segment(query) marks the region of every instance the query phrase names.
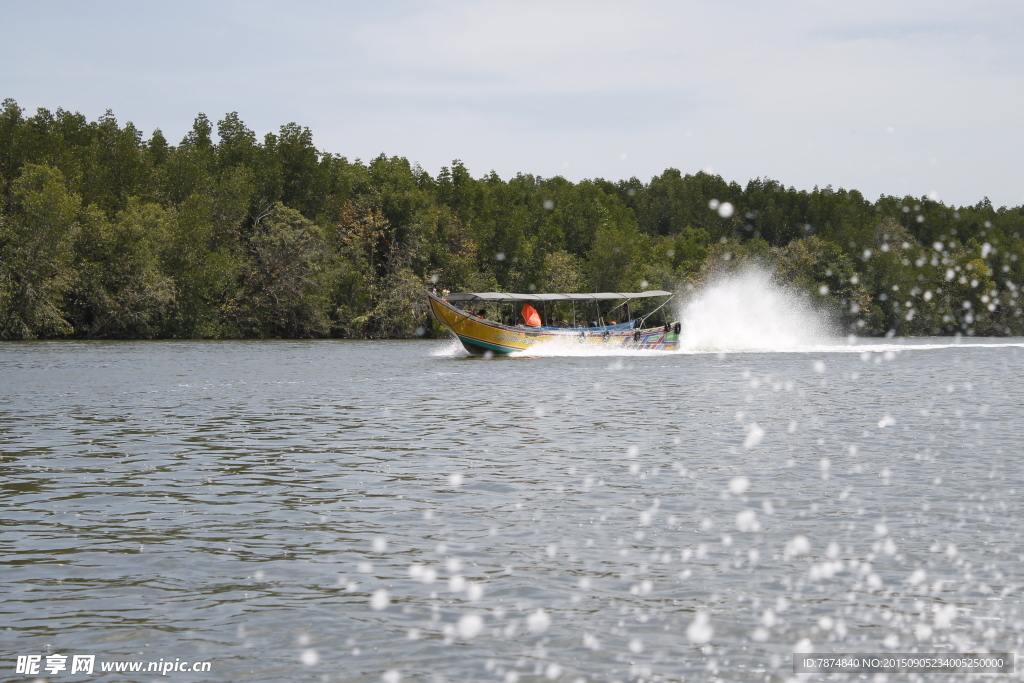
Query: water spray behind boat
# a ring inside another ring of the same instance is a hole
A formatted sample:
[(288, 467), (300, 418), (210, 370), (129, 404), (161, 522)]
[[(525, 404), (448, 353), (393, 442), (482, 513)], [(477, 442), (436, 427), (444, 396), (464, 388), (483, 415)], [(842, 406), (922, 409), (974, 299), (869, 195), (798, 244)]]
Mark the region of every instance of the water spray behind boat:
[(683, 352), (785, 350), (838, 343), (840, 335), (826, 313), (815, 306), (808, 297), (777, 282), (771, 271), (756, 267), (748, 268), (721, 276), (683, 297), (678, 315), (683, 324), (679, 349)]

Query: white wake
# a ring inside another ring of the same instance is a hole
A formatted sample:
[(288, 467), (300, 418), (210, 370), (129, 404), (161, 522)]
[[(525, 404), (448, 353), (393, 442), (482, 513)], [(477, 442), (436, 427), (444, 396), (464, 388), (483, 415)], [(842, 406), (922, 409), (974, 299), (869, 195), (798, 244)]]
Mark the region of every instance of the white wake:
[(720, 278), (686, 298), (678, 311), (681, 322), (680, 350), (684, 352), (718, 352), (806, 350), (810, 347), (830, 346), (844, 342), (824, 313), (816, 309), (808, 298), (775, 282), (770, 272), (757, 268), (750, 268)]

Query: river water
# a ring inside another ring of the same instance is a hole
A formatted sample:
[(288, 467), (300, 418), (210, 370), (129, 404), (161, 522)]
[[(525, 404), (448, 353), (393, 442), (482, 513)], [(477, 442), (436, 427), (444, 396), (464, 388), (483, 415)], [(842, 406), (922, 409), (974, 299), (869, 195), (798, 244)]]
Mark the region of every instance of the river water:
[(1024, 575), (1023, 340), (928, 340), (819, 344), (787, 350), (468, 359), (447, 341), (51, 342), (5, 344), (0, 350), (0, 474), (3, 483), (0, 573), (0, 679), (32, 680), (15, 672), (17, 655), (96, 655), (97, 674), (59, 672), (49, 680), (97, 680), (100, 662), (209, 661), (210, 673), (125, 674), (117, 680), (318, 681), (776, 681), (792, 677), (792, 652), (1022, 651)]

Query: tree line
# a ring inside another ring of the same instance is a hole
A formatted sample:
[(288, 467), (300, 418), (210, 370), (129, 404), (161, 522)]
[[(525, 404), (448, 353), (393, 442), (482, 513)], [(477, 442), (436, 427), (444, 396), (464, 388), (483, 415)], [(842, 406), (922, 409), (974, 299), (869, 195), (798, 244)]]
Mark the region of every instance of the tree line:
[(829, 187), (799, 190), (768, 179), (755, 179), (742, 186), (705, 172), (685, 175), (673, 168), (649, 180), (570, 180), (521, 174), (506, 180), (493, 172), (475, 179), (459, 160), (433, 176), (404, 158), (382, 155), (365, 163), (316, 149), (311, 130), (291, 122), (260, 139), (232, 112), (215, 124), (201, 113), (177, 146), (156, 129), (148, 138), (130, 122), (121, 126), (110, 111), (94, 121), (62, 109), (27, 114), (10, 98), (0, 106), (0, 338), (134, 338), (405, 337), (432, 332), (422, 290), (429, 287), (476, 291), (632, 291), (655, 288), (688, 292), (731, 270), (755, 263), (771, 269), (779, 282), (803, 292), (851, 332), (867, 335), (1024, 334), (1020, 286), (1024, 281), (1024, 207), (996, 209), (986, 198), (974, 206), (953, 207), (931, 198), (883, 196), (872, 202), (856, 191)]

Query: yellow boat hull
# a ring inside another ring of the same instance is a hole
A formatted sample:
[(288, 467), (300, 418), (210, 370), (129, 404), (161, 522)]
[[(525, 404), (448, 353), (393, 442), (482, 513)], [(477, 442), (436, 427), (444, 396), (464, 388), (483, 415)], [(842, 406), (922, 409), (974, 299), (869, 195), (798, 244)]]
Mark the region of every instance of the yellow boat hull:
[(476, 355), (505, 354), (526, 351), (538, 345), (557, 344), (584, 344), (590, 347), (625, 348), (636, 350), (651, 350), (674, 351), (678, 349), (680, 335), (671, 328), (653, 328), (637, 330), (591, 330), (586, 328), (544, 329), (509, 326), (477, 317), (453, 305), (441, 298), (428, 293), (431, 311), (435, 319), (457, 337), (469, 353)]

